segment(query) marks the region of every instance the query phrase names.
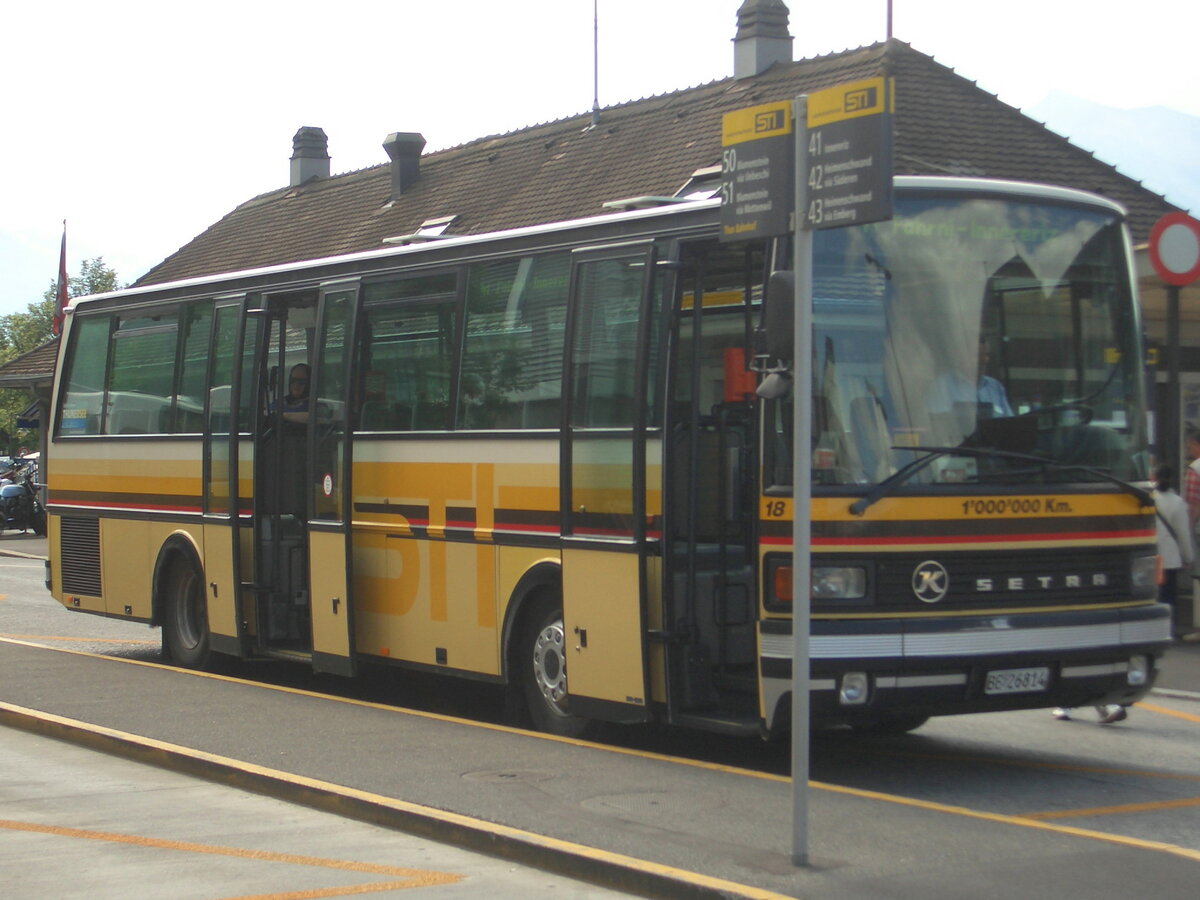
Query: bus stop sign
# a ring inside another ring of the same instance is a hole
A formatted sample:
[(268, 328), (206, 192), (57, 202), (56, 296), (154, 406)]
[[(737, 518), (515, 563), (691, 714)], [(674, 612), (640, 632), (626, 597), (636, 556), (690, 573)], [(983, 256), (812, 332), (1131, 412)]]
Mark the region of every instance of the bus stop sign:
[(793, 114), (791, 101), (782, 101), (734, 111), (724, 115), (722, 123), (722, 158), (720, 224), (720, 238), (724, 241), (780, 236), (790, 232), (793, 194), (792, 179), (794, 173)]
[(807, 104), (807, 167), (796, 176), (805, 180), (808, 199), (807, 208), (801, 211), (801, 228), (817, 230), (864, 224), (890, 219), (892, 215), (892, 118), (894, 87), (892, 78), (878, 77), (839, 85), (809, 94)]
[(1180, 287), (1190, 284), (1200, 278), (1200, 222), (1181, 212), (1166, 214), (1156, 222), (1150, 234), (1149, 247), (1150, 260), (1161, 279), (1168, 284)]

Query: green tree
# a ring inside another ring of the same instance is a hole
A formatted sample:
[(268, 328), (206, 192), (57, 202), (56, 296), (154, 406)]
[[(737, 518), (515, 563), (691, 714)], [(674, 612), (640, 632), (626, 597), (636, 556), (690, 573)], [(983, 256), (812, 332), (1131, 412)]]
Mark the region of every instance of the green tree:
[[(5, 363), (44, 344), (52, 338), (52, 328), (57, 296), (57, 284), (52, 280), (41, 300), (30, 304), (26, 311), (0, 316), (0, 364)], [(38, 435), (36, 430), (17, 430), (16, 425), (17, 415), (31, 403), (32, 395), (26, 389), (0, 389), (0, 454), (9, 455), (20, 445), (28, 447), (37, 445)], [(120, 287), (116, 271), (105, 265), (102, 257), (82, 261), (79, 275), (68, 277), (68, 294), (71, 298), (114, 290)]]

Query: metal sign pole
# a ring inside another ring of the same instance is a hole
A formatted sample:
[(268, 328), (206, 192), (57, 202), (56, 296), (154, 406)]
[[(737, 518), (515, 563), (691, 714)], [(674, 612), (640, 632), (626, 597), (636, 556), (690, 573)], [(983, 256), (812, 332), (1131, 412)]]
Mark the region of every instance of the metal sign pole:
[(793, 584), (792, 735), (793, 863), (798, 866), (808, 866), (808, 786), (810, 747), (810, 617), (812, 422), (812, 231), (801, 225), (807, 212), (808, 186), (807, 95), (796, 98), (794, 109), (796, 159), (793, 269), (795, 273), (795, 307), (793, 345)]

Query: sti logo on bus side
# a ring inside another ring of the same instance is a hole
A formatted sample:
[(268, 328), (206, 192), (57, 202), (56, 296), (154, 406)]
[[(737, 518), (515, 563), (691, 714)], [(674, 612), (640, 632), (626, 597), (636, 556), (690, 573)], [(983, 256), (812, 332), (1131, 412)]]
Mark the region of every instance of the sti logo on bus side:
[(878, 90), (874, 87), (870, 87), (845, 93), (844, 104), (844, 111), (849, 112), (855, 112), (876, 107), (878, 103)]
[(786, 127), (785, 112), (781, 109), (757, 113), (754, 120), (754, 133), (763, 133), (781, 130)]

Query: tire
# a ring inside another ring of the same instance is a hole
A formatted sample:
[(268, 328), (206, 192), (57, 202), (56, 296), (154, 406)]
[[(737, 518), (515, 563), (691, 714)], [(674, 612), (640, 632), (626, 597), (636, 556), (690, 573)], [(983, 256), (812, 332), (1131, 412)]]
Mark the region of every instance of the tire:
[(162, 637), (164, 653), (171, 660), (182, 667), (202, 669), (208, 665), (210, 653), (210, 636), (203, 579), (194, 563), (185, 559), (178, 559), (171, 563), (164, 583), (165, 601)]
[(518, 675), (530, 719), (537, 730), (561, 736), (580, 737), (589, 725), (588, 720), (570, 714), (567, 710), (568, 692), (567, 683), (566, 648), (561, 599), (557, 595), (543, 594), (532, 605), (524, 617), (518, 656)]

